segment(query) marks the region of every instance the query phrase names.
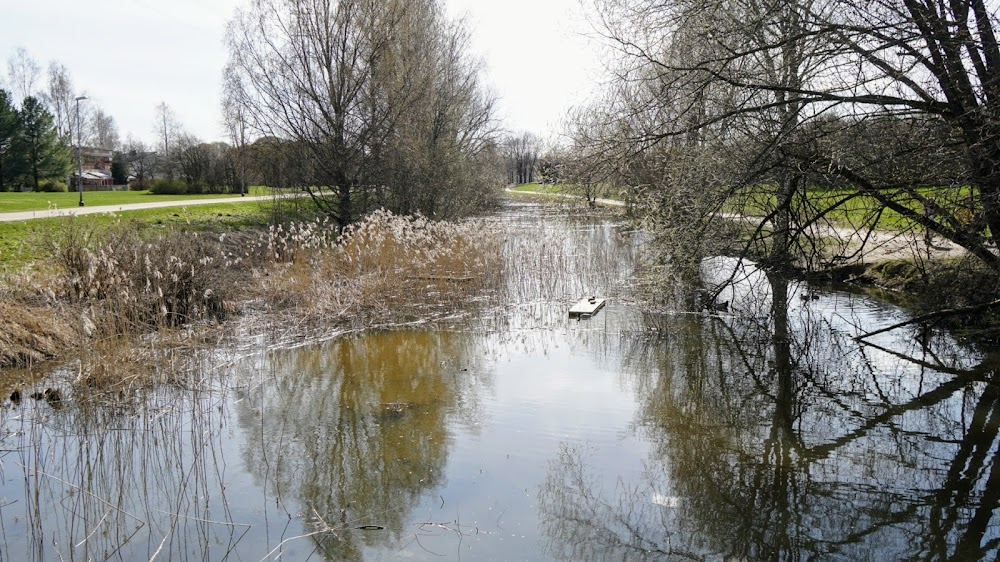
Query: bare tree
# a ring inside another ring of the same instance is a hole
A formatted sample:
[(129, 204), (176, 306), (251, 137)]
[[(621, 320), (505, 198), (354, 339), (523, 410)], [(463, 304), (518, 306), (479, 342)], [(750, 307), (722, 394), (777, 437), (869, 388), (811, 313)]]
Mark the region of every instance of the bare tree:
[(507, 156), (507, 183), (516, 184), (534, 183), (539, 155), (542, 149), (542, 140), (536, 135), (529, 132), (523, 132), (518, 135), (510, 137), (505, 141), (505, 145)]
[[(248, 113), (261, 134), (299, 141), (308, 150), (318, 177), (302, 183), (320, 207), (345, 227), (354, 217), (352, 196), (358, 185), (364, 184), (364, 173), (372, 153), (368, 148), (376, 145), (398, 115), (399, 109), (386, 103), (392, 96), (407, 97), (405, 92), (384, 92), (376, 80), (382, 61), (387, 59), (407, 7), (397, 3), (357, 0), (347, 2), (262, 0), (246, 11), (240, 11), (231, 23), (228, 37), (232, 67), (247, 78), (252, 94), (245, 102)], [(334, 191), (335, 199), (327, 199), (320, 191), (324, 186)]]
[(175, 113), (164, 101), (155, 107), (154, 130), (160, 143), (158, 153), (156, 166), (159, 173), (172, 179), (176, 163), (175, 144), (177, 140), (183, 133), (182, 127)]
[(45, 101), (54, 117), (58, 133), (65, 139), (75, 139), (76, 123), (74, 119), (74, 103), (76, 95), (68, 69), (62, 64), (52, 61), (48, 68), (48, 89), (44, 96)]
[[(432, 0), (401, 2), (390, 0), (260, 0), (244, 11), (238, 11), (228, 29), (231, 71), (240, 77), (246, 94), (242, 99), (246, 118), (255, 135), (274, 138), (304, 149), (310, 163), (297, 171), (298, 185), (309, 193), (319, 208), (344, 227), (372, 202), (395, 201), (406, 208), (409, 198), (400, 196), (410, 187), (436, 185), (432, 177), (450, 169), (447, 184), (465, 184), (460, 177), (477, 150), (489, 144), (485, 138), (492, 122), (493, 105), (490, 97), (482, 95), (475, 80), (479, 70), (466, 64), (461, 28), (448, 28), (439, 2)], [(459, 152), (458, 165), (420, 165), (420, 160), (442, 162)], [(416, 208), (432, 205), (441, 199), (435, 195), (416, 202)], [(384, 188), (391, 181), (390, 194)]]
[(90, 117), (91, 132), (88, 138), (87, 142), (95, 147), (114, 150), (118, 149), (121, 143), (117, 127), (113, 117), (105, 112), (101, 107), (95, 107)]
[(248, 138), (249, 134), (246, 110), (247, 104), (247, 95), (240, 76), (233, 67), (227, 65), (224, 71), (223, 82), (223, 101), (222, 99), (224, 125), (235, 148), (236, 168), (239, 175), (240, 192), (242, 197), (247, 191), (246, 174), (246, 165)]
[(130, 135), (126, 139), (123, 145), (122, 153), (127, 162), (129, 173), (134, 176), (137, 181), (143, 182), (151, 178), (155, 168), (156, 158), (156, 152), (154, 151), (142, 141)]
[(38, 80), (41, 68), (24, 47), (18, 47), (10, 56), (7, 61), (8, 75), (11, 85), (15, 103), (20, 104), (23, 99), (36, 94), (36, 84)]
[[(703, 220), (742, 203), (764, 219), (752, 229), (749, 247), (758, 246), (777, 263), (818, 256), (817, 228), (838, 208), (858, 199), (875, 202), (870, 217), (859, 229), (872, 229), (883, 210), (893, 210), (917, 229), (929, 229), (958, 244), (999, 272), (1000, 258), (986, 245), (1000, 235), (1000, 127), (998, 119), (1000, 51), (995, 36), (996, 17), (987, 4), (974, 0), (938, 4), (880, 1), (863, 8), (845, 0), (802, 0), (794, 2), (735, 0), (708, 4), (682, 1), (652, 4), (630, 0), (598, 0), (597, 24), (619, 55), (611, 104), (582, 120), (588, 129), (577, 134), (620, 182), (639, 187), (644, 181), (637, 172), (672, 171), (679, 150), (709, 166), (701, 176), (710, 178), (715, 202), (687, 219)], [(821, 203), (805, 195), (806, 187), (836, 187)], [(669, 198), (670, 186), (661, 180), (650, 190)], [(958, 205), (962, 185), (970, 186), (974, 197)], [(890, 130), (905, 135), (882, 143), (877, 135)], [(938, 187), (949, 203), (928, 196), (927, 187)], [(676, 172), (660, 175), (676, 181)]]
[(379, 184), (387, 185), (386, 197), (376, 197), (375, 204), (389, 207), (404, 213), (419, 212), (432, 216), (450, 216), (462, 214), (486, 204), (501, 182), (486, 169), (494, 164), (483, 155), (494, 145), (498, 130), (495, 118), (496, 96), (480, 87), (481, 63), (469, 57), (469, 31), (463, 21), (449, 22), (443, 20), (438, 6), (430, 5), (433, 9), (421, 14), (411, 22), (404, 35), (409, 45), (405, 50), (414, 55), (402, 60), (391, 81), (421, 75), (421, 82), (412, 84), (414, 94), (387, 137), (385, 146), (373, 172)]

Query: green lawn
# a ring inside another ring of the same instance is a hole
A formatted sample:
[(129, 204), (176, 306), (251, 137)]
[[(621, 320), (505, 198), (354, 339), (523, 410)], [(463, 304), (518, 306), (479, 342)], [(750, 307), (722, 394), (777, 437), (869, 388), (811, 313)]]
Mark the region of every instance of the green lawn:
[(564, 186), (556, 184), (548, 184), (530, 183), (528, 184), (521, 184), (511, 188), (513, 191), (529, 193), (564, 193)]
[(202, 231), (222, 231), (266, 226), (273, 213), (272, 204), (266, 203), (228, 204), (213, 204), (193, 206), (137, 210), (114, 215), (108, 214), (99, 214), (8, 222), (0, 222), (0, 272), (13, 272), (42, 256), (45, 251), (43, 242), (46, 234), (58, 229), (68, 221), (75, 221), (88, 225), (99, 225), (121, 220), (135, 220), (147, 224), (150, 229), (168, 231), (172, 229), (192, 229)]
[[(849, 196), (857, 192), (852, 190), (818, 189), (805, 190), (805, 199), (810, 208), (823, 209), (835, 204), (840, 205), (825, 215), (834, 222), (849, 225), (856, 225), (865, 223), (874, 216), (875, 210), (882, 209), (875, 226), (883, 230), (903, 230), (914, 227), (909, 220), (903, 218), (899, 213), (884, 207), (872, 197), (865, 195)], [(752, 192), (746, 191), (731, 198), (725, 209), (730, 212), (759, 216), (774, 208), (776, 200), (774, 186), (765, 186)], [(937, 204), (947, 209), (953, 209), (961, 206), (972, 194), (969, 188), (920, 188), (920, 195), (934, 198)], [(922, 213), (922, 208), (916, 201), (908, 201), (909, 206)], [(801, 205), (801, 199), (795, 203)]]
[[(79, 196), (77, 192), (55, 193), (33, 192), (2, 192), (0, 196), (0, 212), (13, 212), (43, 210), (51, 208), (62, 208), (77, 207), (79, 203)], [(171, 195), (159, 195), (146, 191), (85, 191), (83, 195), (85, 204), (89, 206), (120, 205), (125, 204), (198, 199), (227, 198), (231, 197), (240, 198), (239, 194)], [(272, 195), (272, 190), (266, 187), (252, 186), (249, 190), (249, 195)]]
[[(585, 187), (577, 184), (548, 184), (530, 183), (528, 184), (521, 184), (511, 188), (514, 192), (535, 194), (554, 195), (569, 195), (583, 198), (586, 194)], [(597, 198), (621, 200), (620, 196), (616, 194), (605, 184), (591, 185), (591, 196), (596, 196)]]

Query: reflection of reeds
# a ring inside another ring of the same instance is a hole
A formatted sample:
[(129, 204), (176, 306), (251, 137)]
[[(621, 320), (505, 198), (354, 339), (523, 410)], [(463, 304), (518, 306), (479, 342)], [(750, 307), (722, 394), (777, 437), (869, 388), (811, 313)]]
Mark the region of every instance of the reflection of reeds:
[[(512, 234), (505, 238), (503, 247), (502, 284), (497, 303), (500, 313), (480, 316), (477, 329), (500, 334), (515, 334), (522, 330), (531, 330), (564, 325), (569, 307), (582, 297), (592, 295), (607, 298), (613, 303), (630, 298), (632, 290), (630, 285), (639, 260), (642, 246), (642, 236), (622, 232), (618, 225), (604, 218), (589, 216), (564, 216), (558, 207), (523, 205), (515, 208), (513, 213), (505, 218), (504, 228)], [(605, 311), (597, 319), (603, 323), (610, 313)], [(543, 345), (539, 340), (531, 339), (524, 342)]]
[(27, 400), (14, 408), (0, 410), (4, 428), (17, 431), (4, 435), (2, 463), (4, 469), (3, 496), (24, 498), (0, 511), (0, 528), (4, 530), (3, 558), (36, 560), (147, 559), (221, 559), (234, 550), (250, 527), (230, 511), (226, 496), (225, 465), (218, 453), (224, 436), (219, 418), (226, 415), (218, 395), (196, 396), (164, 386), (129, 406), (120, 400), (104, 401), (100, 394), (81, 393), (58, 404)]
[(621, 296), (633, 274), (639, 246), (636, 239), (620, 235), (614, 224), (605, 221), (595, 222), (587, 217), (560, 219), (532, 217), (520, 222), (516, 227), (523, 234), (506, 239), (504, 271), (507, 280), (505, 298), (511, 303), (520, 304), (575, 301), (586, 295)]

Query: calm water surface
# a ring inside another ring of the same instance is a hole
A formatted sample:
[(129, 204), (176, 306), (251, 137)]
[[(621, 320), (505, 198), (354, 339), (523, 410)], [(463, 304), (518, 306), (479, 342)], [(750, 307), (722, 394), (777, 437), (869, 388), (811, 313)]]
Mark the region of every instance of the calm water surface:
[[(187, 379), (138, 398), (143, 407), (109, 407), (67, 390), (60, 402), (28, 399), (3, 403), (0, 487), (0, 558), (7, 560), (608, 560), (992, 560), (997, 556), (1000, 473), (996, 462), (1000, 400), (995, 358), (960, 346), (946, 333), (905, 328), (857, 342), (853, 336), (907, 319), (904, 312), (869, 298), (812, 289), (746, 268), (723, 294), (730, 312), (714, 316), (645, 309), (630, 299), (629, 283), (642, 243), (607, 220), (570, 218), (530, 205), (514, 205), (499, 219), (511, 229), (504, 309), (430, 328), (373, 332), (280, 350), (258, 345), (216, 350), (197, 379)], [(609, 305), (589, 321), (567, 319), (569, 305), (589, 293), (610, 297)], [(705, 275), (717, 275), (731, 260), (707, 261)]]

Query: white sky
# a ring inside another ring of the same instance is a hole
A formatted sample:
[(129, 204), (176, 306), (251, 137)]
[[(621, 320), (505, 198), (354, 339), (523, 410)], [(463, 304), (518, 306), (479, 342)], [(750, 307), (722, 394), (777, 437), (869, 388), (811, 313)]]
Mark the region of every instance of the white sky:
[[(240, 0), (0, 0), (0, 75), (6, 80), (7, 60), (17, 47), (24, 47), (43, 69), (35, 88), (43, 89), (47, 86), (46, 70), (51, 60), (67, 66), (76, 89), (99, 103), (115, 119), (122, 139), (130, 134), (147, 141), (153, 141), (154, 107), (164, 100), (173, 110), (186, 130), (204, 140), (225, 140), (219, 108), (221, 75), (227, 54), (223, 39), (226, 24)], [(583, 103), (593, 89), (599, 64), (583, 33), (588, 28), (579, 13), (578, 0), (446, 0), (453, 14), (467, 14), (473, 32), (475, 48), (488, 64), (486, 80), (502, 98), (501, 112), (508, 130), (528, 130), (545, 137), (557, 132), (559, 122), (571, 106)]]

